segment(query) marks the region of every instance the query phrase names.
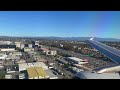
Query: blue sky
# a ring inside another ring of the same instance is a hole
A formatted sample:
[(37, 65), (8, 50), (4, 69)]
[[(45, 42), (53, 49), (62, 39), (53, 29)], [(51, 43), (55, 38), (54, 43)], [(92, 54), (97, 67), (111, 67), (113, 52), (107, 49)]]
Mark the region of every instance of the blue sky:
[(94, 37), (113, 38), (120, 38), (120, 11), (0, 11), (0, 36), (48, 36), (73, 37)]

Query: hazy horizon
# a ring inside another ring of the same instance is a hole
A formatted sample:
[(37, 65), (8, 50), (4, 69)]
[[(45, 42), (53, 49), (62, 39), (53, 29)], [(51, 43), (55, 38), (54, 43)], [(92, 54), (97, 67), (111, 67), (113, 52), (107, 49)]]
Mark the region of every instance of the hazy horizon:
[[(44, 38), (45, 37), (52, 37), (65, 38), (93, 38), (91, 37), (74, 37), (76, 36), (72, 37), (64, 37), (60, 36), (62, 37), (58, 36), (0, 36), (1, 37), (26, 37), (27, 38), (28, 37), (35, 38), (39, 37), (37, 38), (42, 37)], [(105, 38), (106, 40), (107, 38), (100, 37), (93, 37), (96, 38), (101, 38), (102, 39), (103, 38), (104, 40)], [(107, 39), (116, 39), (120, 39), (120, 38), (109, 38)]]

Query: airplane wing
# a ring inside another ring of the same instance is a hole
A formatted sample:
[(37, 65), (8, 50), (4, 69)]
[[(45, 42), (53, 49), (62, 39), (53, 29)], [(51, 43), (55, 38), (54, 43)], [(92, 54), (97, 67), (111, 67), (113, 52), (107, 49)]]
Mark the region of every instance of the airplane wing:
[(113, 48), (107, 45), (101, 43), (97, 41), (93, 40), (94, 38), (89, 39), (91, 40), (87, 40), (87, 41), (92, 47), (96, 49), (107, 57), (111, 59), (111, 60), (117, 64), (120, 64), (120, 50)]

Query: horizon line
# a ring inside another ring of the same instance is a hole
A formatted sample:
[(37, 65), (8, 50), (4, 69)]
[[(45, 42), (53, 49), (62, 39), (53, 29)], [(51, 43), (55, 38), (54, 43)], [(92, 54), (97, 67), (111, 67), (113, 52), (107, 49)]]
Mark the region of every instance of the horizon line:
[[(0, 36), (1, 37), (30, 37), (34, 38), (39, 37), (52, 37), (65, 38), (78, 38), (82, 37), (85, 38), (82, 36), (9, 36), (3, 35), (5, 36)], [(109, 38), (114, 39), (120, 39), (120, 38), (116, 38), (106, 37), (93, 37), (96, 38), (107, 38), (111, 39)], [(92, 36), (88, 37), (91, 38), (92, 38)], [(86, 37), (87, 37), (87, 36), (86, 35)]]

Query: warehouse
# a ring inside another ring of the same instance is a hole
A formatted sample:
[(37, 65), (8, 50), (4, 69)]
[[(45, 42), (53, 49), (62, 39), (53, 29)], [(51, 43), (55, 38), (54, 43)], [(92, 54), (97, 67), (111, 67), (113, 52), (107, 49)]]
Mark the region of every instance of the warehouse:
[(38, 79), (38, 75), (34, 68), (32, 66), (31, 68), (27, 68), (28, 78), (31, 79)]
[(29, 79), (44, 79), (49, 78), (49, 77), (45, 71), (40, 67), (30, 67), (32, 68), (27, 68), (28, 76)]
[(49, 69), (48, 68), (48, 66), (47, 66), (42, 62), (36, 62), (34, 63), (20, 63), (19, 66), (19, 71), (23, 71), (27, 69), (27, 68), (34, 67), (41, 67), (45, 70)]

